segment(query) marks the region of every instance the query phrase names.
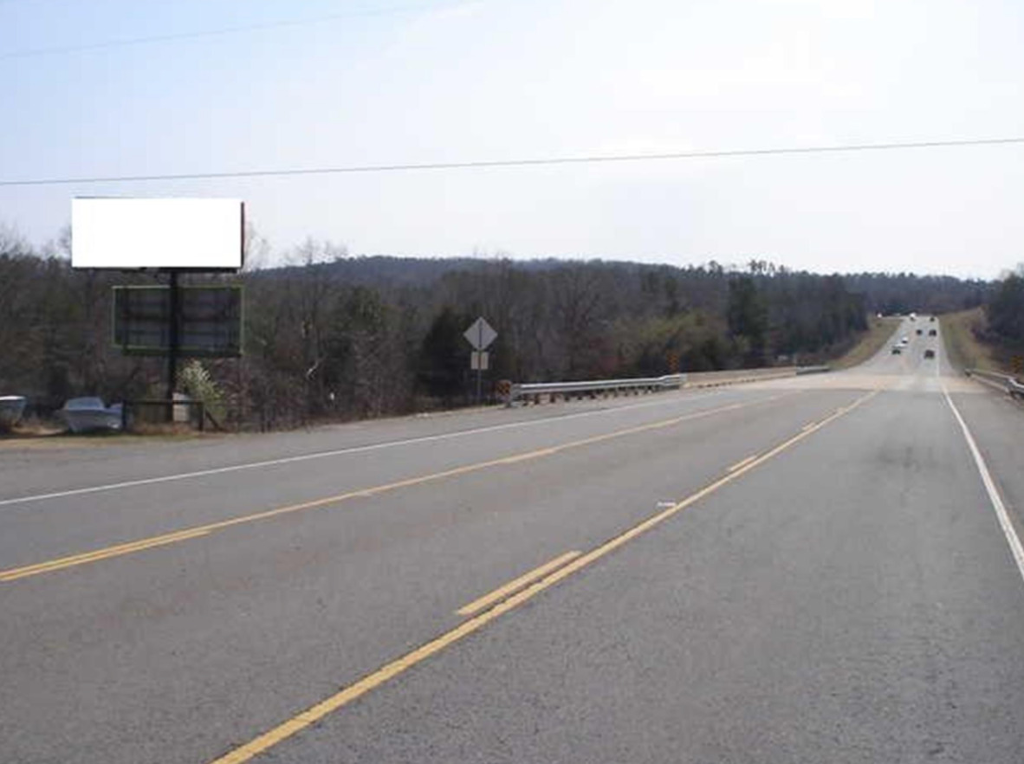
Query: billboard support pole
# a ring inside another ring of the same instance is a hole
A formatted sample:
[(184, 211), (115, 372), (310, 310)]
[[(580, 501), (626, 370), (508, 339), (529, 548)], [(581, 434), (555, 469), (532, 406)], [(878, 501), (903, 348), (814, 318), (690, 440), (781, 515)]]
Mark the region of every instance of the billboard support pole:
[[(179, 351), (179, 327), (180, 299), (177, 271), (171, 271), (170, 276), (169, 309), (168, 357), (167, 370), (167, 400), (173, 401), (176, 385), (177, 366)], [(172, 404), (168, 409), (168, 421), (173, 421), (174, 408)]]

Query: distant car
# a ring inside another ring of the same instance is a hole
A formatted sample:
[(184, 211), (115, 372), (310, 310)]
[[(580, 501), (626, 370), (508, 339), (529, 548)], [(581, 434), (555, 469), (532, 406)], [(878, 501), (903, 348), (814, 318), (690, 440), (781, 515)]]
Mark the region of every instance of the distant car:
[(905, 345), (909, 343), (909, 340), (907, 336), (903, 336), (900, 341), (901, 344)]
[(937, 330), (933, 328), (929, 330), (929, 336), (937, 336)]
[(926, 349), (924, 353), (924, 358), (927, 359), (931, 359), (935, 357), (935, 351), (932, 349)]
[(923, 334), (923, 330), (919, 328), (919, 329), (916, 330), (916, 334), (918, 335), (922, 335)]
[(902, 349), (900, 345), (898, 343), (897, 345), (893, 345), (891, 349), (891, 354), (894, 355), (899, 355), (902, 353)]
[(930, 322), (934, 322), (936, 320), (935, 317), (936, 316), (930, 316), (929, 319)]

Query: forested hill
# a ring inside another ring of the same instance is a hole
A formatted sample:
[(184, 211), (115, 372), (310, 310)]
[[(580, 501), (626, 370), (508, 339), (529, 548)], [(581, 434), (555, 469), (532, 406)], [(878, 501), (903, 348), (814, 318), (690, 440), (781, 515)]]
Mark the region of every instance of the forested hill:
[[(985, 302), (992, 289), (992, 283), (979, 280), (964, 280), (948, 276), (920, 275), (904, 273), (848, 273), (841, 276), (849, 292), (864, 296), (866, 309), (887, 314), (915, 311), (931, 313), (951, 312), (977, 306)], [(381, 255), (342, 257), (321, 265), (336, 279), (347, 284), (380, 288), (431, 286), (451, 272), (487, 270), (497, 259), (473, 258), (410, 258)], [(726, 268), (712, 261), (706, 265), (681, 267), (609, 260), (590, 260), (590, 264), (619, 269), (629, 273), (655, 273), (682, 281), (700, 278), (699, 271), (734, 274), (740, 272), (734, 267)], [(555, 258), (512, 261), (516, 268), (530, 272), (554, 271), (572, 261)], [(761, 275), (793, 275), (792, 271), (755, 260), (745, 264), (741, 270)], [(303, 266), (288, 266), (263, 271), (267, 276), (286, 275)]]
[[(874, 274), (843, 276), (793, 272), (756, 259), (740, 270), (713, 264), (684, 267), (603, 261), (338, 257), (322, 263), (311, 257), (301, 265), (252, 271), (229, 278), (245, 285), (245, 353), (241, 359), (203, 361), (222, 397), (222, 415), (245, 425), (288, 426), (313, 419), (375, 416), (463, 402), (469, 389), (468, 346), (461, 334), (481, 314), (498, 330), (488, 382), (503, 378), (523, 381), (661, 374), (674, 370), (704, 370), (821, 361), (851, 346), (873, 311), (953, 311), (983, 303), (994, 286), (945, 278)], [(23, 245), (0, 250), (0, 394), (28, 394), (39, 411), (58, 406), (68, 397), (94, 393), (111, 400), (159, 395), (162, 366), (158, 360), (124, 357), (110, 344), (111, 285), (155, 281), (146, 275), (73, 271), (63, 257), (41, 257)]]

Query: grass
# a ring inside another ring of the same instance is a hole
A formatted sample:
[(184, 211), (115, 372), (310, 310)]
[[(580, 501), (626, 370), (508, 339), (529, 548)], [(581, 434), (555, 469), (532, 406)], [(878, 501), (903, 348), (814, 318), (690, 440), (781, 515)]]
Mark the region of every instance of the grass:
[(946, 349), (952, 364), (959, 368), (976, 368), (1002, 372), (1008, 374), (1013, 373), (1013, 356), (1024, 354), (1024, 348), (1012, 346), (1006, 343), (995, 343), (979, 338), (984, 336), (986, 321), (983, 309), (979, 307), (974, 309), (941, 315), (939, 318)]
[(869, 320), (869, 327), (849, 350), (837, 359), (828, 362), (833, 369), (846, 369), (860, 364), (868, 360), (884, 347), (900, 323), (901, 319), (893, 317), (882, 317), (872, 316)]
[(159, 441), (178, 442), (209, 437), (215, 433), (202, 433), (184, 424), (140, 424), (127, 433), (116, 431), (99, 431), (76, 434), (69, 432), (65, 426), (34, 420), (21, 422), (12, 430), (0, 434), (0, 448), (9, 448), (13, 449), (43, 447), (50, 448), (99, 446), (106, 445), (127, 445), (138, 443)]

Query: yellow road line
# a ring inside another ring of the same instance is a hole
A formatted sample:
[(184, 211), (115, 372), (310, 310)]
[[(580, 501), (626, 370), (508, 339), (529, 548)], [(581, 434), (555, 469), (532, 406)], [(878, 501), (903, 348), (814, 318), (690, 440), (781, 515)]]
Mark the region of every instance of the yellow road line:
[(606, 555), (799, 442), (821, 427), (843, 416), (877, 395), (879, 391), (873, 391), (854, 401), (844, 412), (830, 415), (812, 430), (806, 430), (776, 446), (750, 463), (719, 479), (683, 500), (645, 520), (623, 533), (607, 541), (584, 555), (580, 556), (485, 611), (465, 621), (458, 626), (384, 666), (243, 745), (214, 760), (209, 764), (242, 764), (320, 720), (472, 633)]
[(582, 552), (576, 551), (570, 551), (528, 572), (508, 583), (477, 599), (456, 611), (458, 615), (465, 616), (473, 615), (531, 583), (579, 556)]
[(82, 554), (66, 557), (6, 571), (0, 573), (0, 582), (7, 582), (30, 576), (109, 558), (206, 535), (211, 531), (199, 528), (141, 540)]
[(757, 458), (757, 454), (754, 454), (734, 464), (727, 469), (727, 472), (732, 472), (746, 465), (751, 462)]
[(745, 403), (738, 403), (695, 412), (540, 449), (462, 466), (433, 473), (281, 507), (116, 545), (22, 567), (0, 571), (0, 584), (39, 574), (78, 566), (202, 536), (234, 526), (265, 520), (289, 514), (341, 503), (354, 499), (371, 497), (379, 494), (500, 466), (505, 466), (556, 454), (560, 452), (626, 436), (670, 427), (681, 423), (780, 399), (798, 393), (787, 393)]

